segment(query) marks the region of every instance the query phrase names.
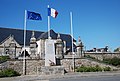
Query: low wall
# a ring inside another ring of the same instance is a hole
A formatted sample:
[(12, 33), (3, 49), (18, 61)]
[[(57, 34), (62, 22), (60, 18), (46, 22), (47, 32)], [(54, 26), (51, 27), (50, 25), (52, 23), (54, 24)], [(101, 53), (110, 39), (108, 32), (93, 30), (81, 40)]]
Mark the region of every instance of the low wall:
[(87, 66), (94, 66), (98, 65), (103, 68), (105, 67), (109, 67), (108, 66), (113, 70), (114, 69), (119, 69), (113, 66), (108, 65), (101, 63), (96, 62), (91, 60), (85, 59), (79, 59), (75, 58), (74, 61), (72, 60), (74, 59), (65, 59), (61, 60), (62, 66), (64, 66), (65, 70), (68, 72), (73, 72), (73, 62), (75, 63), (75, 67), (78, 67), (82, 65)]
[[(75, 59), (73, 59), (73, 56), (69, 56), (71, 55), (67, 56), (64, 59), (60, 60), (60, 62), (61, 66), (53, 66), (49, 67), (51, 66), (47, 67), (47, 65), (45, 68), (45, 60), (36, 60), (32, 59), (30, 60), (26, 60), (26, 74), (29, 75), (47, 75), (51, 74), (49, 75), (54, 74), (52, 75), (60, 74), (64, 74), (64, 70), (66, 70), (68, 72), (72, 72), (73, 70), (73, 65), (75, 62), (75, 67), (78, 67), (82, 65), (89, 66), (94, 66), (99, 65), (101, 67), (106, 67), (108, 66), (112, 68), (113, 69), (118, 69), (112, 66), (108, 65), (107, 65), (93, 61), (87, 59), (83, 59), (79, 56), (75, 56)], [(8, 68), (12, 68), (13, 69), (21, 74), (23, 73), (23, 61), (21, 60), (10, 60), (6, 62), (0, 64), (0, 70)], [(115, 57), (115, 56), (120, 58), (120, 54), (118, 53), (110, 54), (102, 53), (104, 54), (99, 53), (101, 54), (91, 53), (85, 53), (85, 55), (89, 55), (93, 56), (98, 59), (103, 59), (103, 57), (105, 57), (110, 58)]]
[[(43, 60), (34, 60), (30, 59), (32, 60), (26, 60), (26, 68), (25, 72), (26, 70), (26, 75), (57, 75), (55, 74), (63, 75), (64, 73), (64, 67), (60, 66), (48, 66), (50, 67), (45, 66), (45, 61)], [(7, 68), (11, 68), (20, 73), (21, 74), (23, 74), (23, 60), (10, 60), (6, 62), (0, 64), (0, 70), (7, 69)]]
[(104, 58), (111, 58), (116, 57), (120, 58), (120, 53), (114, 52), (112, 53), (110, 52), (111, 53), (107, 52), (100, 53), (102, 52), (98, 53), (100, 52), (86, 52), (85, 54), (86, 56), (89, 55), (92, 57), (94, 57), (94, 58), (102, 61)]
[[(44, 60), (34, 60), (30, 59), (32, 60), (26, 60), (26, 74), (29, 75), (33, 75), (37, 74), (37, 68), (45, 65), (45, 64)], [(20, 73), (21, 74), (23, 74), (23, 60), (10, 60), (1, 64), (0, 63), (0, 68), (2, 71), (2, 69), (11, 68)], [(5, 68), (3, 68), (3, 67), (4, 67)]]

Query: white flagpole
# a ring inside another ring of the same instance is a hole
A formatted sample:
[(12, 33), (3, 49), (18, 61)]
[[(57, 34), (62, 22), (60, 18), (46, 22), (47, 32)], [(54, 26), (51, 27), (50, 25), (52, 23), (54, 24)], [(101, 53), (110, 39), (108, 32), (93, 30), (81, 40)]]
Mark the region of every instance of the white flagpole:
[[(48, 39), (52, 38), (50, 36), (50, 16), (48, 14)], [(49, 9), (49, 4), (48, 7)]]
[(70, 12), (70, 17), (71, 29), (71, 35), (72, 39), (71, 37), (72, 43), (72, 53), (74, 51), (73, 46), (73, 29), (72, 18), (72, 12)]
[(26, 67), (25, 63), (26, 65), (25, 60), (25, 50), (26, 38), (26, 21), (27, 15), (27, 11), (25, 9), (25, 13), (24, 24), (24, 50), (23, 63), (23, 75), (26, 75), (25, 69)]
[(72, 50), (73, 62), (73, 71), (75, 71), (75, 61), (74, 54), (73, 41), (73, 24), (72, 19), (73, 21), (72, 16), (72, 12), (70, 12), (70, 22), (71, 30), (71, 34), (72, 46)]

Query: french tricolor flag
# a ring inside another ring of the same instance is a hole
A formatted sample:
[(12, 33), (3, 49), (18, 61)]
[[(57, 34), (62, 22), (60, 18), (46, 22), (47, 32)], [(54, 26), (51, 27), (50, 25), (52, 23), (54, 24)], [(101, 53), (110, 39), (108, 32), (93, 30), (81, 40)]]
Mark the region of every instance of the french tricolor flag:
[(56, 18), (58, 14), (58, 13), (55, 9), (51, 8), (48, 8), (48, 16), (53, 16), (51, 17)]

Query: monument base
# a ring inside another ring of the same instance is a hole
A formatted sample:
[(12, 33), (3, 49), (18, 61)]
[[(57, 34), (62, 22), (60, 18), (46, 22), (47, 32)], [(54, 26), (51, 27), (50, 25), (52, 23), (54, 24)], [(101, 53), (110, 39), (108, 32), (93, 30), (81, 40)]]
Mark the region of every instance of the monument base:
[(64, 67), (62, 66), (45, 66), (38, 68), (38, 75), (64, 75), (65, 71), (64, 73)]

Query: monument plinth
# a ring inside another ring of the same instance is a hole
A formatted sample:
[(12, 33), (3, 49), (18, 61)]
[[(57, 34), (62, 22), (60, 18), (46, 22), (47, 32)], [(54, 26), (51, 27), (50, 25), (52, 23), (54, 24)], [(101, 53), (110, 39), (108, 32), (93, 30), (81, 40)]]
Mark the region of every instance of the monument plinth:
[(45, 66), (49, 66), (56, 65), (55, 52), (55, 44), (54, 46), (55, 42), (55, 41), (51, 39), (47, 39), (45, 42)]

